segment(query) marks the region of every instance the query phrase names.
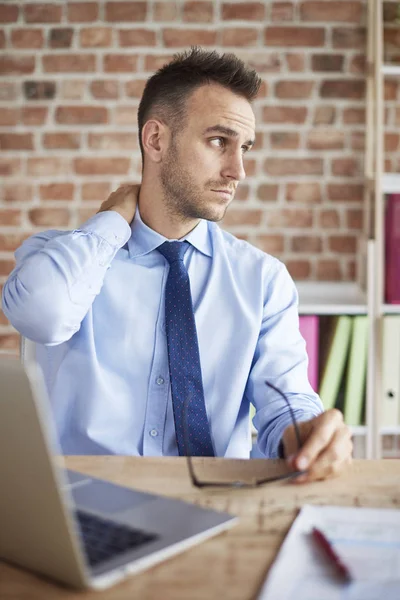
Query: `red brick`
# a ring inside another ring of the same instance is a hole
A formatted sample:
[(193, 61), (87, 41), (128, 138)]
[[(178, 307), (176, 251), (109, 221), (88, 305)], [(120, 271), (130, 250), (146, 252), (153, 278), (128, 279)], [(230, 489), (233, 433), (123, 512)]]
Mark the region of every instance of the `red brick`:
[(4, 355), (17, 356), (19, 355), (20, 337), (17, 333), (5, 334), (1, 333), (0, 336), (0, 343), (1, 355), (4, 356)]
[(95, 158), (80, 158), (74, 160), (74, 165), (75, 173), (79, 175), (127, 175), (130, 167), (130, 158), (105, 158), (97, 157)]
[(304, 280), (309, 279), (311, 272), (311, 265), (309, 261), (305, 260), (286, 260), (285, 263), (288, 270), (293, 279), (298, 280)]
[(264, 163), (264, 171), (270, 175), (275, 176), (298, 175), (296, 176), (309, 175), (323, 175), (323, 163), (322, 159), (316, 158), (267, 158)]
[(395, 100), (397, 99), (398, 87), (398, 83), (396, 80), (390, 79), (386, 79), (384, 82), (384, 100)]
[(350, 209), (346, 211), (346, 226), (350, 229), (354, 229), (360, 231), (363, 229), (363, 219), (364, 215), (362, 210), (354, 209)]
[(384, 136), (384, 148), (385, 152), (394, 152), (398, 150), (399, 142), (399, 134), (386, 132)]
[(30, 203), (33, 199), (33, 186), (28, 184), (20, 183), (14, 183), (2, 186), (3, 194), (2, 192), (3, 201), (11, 204), (16, 203), (25, 202)]
[(4, 55), (0, 57), (0, 75), (19, 75), (30, 74), (34, 72), (35, 66), (35, 56), (20, 56)]
[(137, 133), (107, 133), (101, 134), (93, 133), (89, 133), (88, 140), (88, 147), (97, 150), (114, 150), (118, 151), (131, 150), (137, 150), (139, 147)]
[(81, 47), (107, 47), (111, 46), (113, 42), (112, 37), (112, 29), (105, 27), (92, 27), (90, 28), (82, 28), (80, 32), (80, 43)]
[(15, 266), (15, 262), (14, 260), (4, 259), (0, 259), (0, 276), (8, 276)]
[(207, 46), (215, 46), (217, 42), (217, 33), (208, 29), (194, 29), (186, 30), (170, 28), (165, 28), (162, 33), (163, 41), (165, 47), (187, 47), (192, 45)]
[(357, 239), (355, 236), (345, 235), (337, 235), (335, 236), (331, 236), (328, 241), (329, 243), (329, 250), (334, 252), (347, 254), (351, 253), (355, 253), (357, 249)]
[(5, 133), (0, 135), (0, 150), (3, 151), (34, 150), (33, 141), (33, 137), (31, 133), (23, 134), (17, 134)]
[(99, 12), (99, 4), (96, 2), (70, 2), (70, 0), (67, 4), (67, 14), (69, 22), (92, 22), (98, 20)]
[(385, 28), (384, 35), (385, 44), (390, 47), (399, 48), (400, 46), (400, 38), (398, 26), (394, 29), (389, 29)]
[(23, 242), (31, 234), (27, 233), (6, 233), (4, 234), (0, 234), (0, 252), (14, 252)]
[(312, 254), (315, 253), (320, 253), (322, 250), (322, 238), (320, 237), (306, 235), (308, 236), (293, 236), (291, 240), (291, 249), (293, 252), (308, 253)]
[(283, 209), (279, 210), (276, 210), (267, 214), (267, 223), (268, 227), (289, 228), (309, 228), (313, 226), (313, 212), (309, 209)]
[(326, 80), (322, 82), (320, 92), (321, 98), (357, 99), (362, 99), (365, 94), (365, 80), (343, 79), (341, 80)]
[(137, 64), (138, 60), (137, 56), (134, 56), (122, 54), (109, 54), (104, 56), (103, 61), (103, 70), (106, 72), (133, 72), (137, 71)]
[(349, 69), (350, 73), (353, 73), (357, 75), (364, 75), (366, 72), (366, 57), (367, 56), (363, 55), (352, 56), (350, 63)]
[(338, 260), (332, 259), (322, 259), (317, 262), (316, 268), (316, 272), (317, 280), (322, 281), (340, 281), (342, 278), (342, 274), (340, 264)]
[(332, 201), (357, 202), (361, 202), (363, 200), (364, 188), (363, 184), (353, 184), (347, 183), (345, 184), (328, 184), (327, 187), (328, 199)]
[(119, 84), (118, 80), (103, 80), (101, 81), (95, 81), (91, 82), (90, 87), (90, 91), (93, 97), (103, 99), (115, 99), (119, 97)]
[(82, 201), (96, 201), (100, 203), (107, 199), (111, 192), (111, 187), (110, 183), (106, 182), (95, 182), (91, 183), (84, 183), (81, 188), (81, 197)]
[(269, 91), (268, 84), (265, 80), (262, 80), (261, 83), (256, 99), (264, 98), (268, 95)]
[(167, 63), (171, 61), (174, 55), (146, 55), (144, 58), (144, 70), (151, 72), (155, 71), (159, 69)]
[(318, 226), (324, 229), (338, 229), (340, 226), (340, 217), (338, 211), (333, 209), (327, 209), (320, 212)]
[(96, 214), (97, 210), (97, 208), (79, 208), (78, 211), (78, 219), (80, 223), (83, 223)]
[(256, 173), (257, 164), (256, 159), (252, 159), (245, 157), (243, 162), (243, 166), (247, 177), (251, 177), (255, 175)]
[(87, 125), (103, 123), (108, 123), (108, 109), (101, 106), (70, 106), (58, 106), (55, 115), (55, 122), (63, 124), (83, 124)]
[(294, 4), (291, 2), (273, 2), (271, 9), (270, 19), (272, 22), (289, 21), (293, 21), (294, 15)]
[(39, 81), (23, 81), (23, 88), (24, 94), (27, 100), (35, 100), (39, 99), (46, 100), (54, 99), (56, 92), (56, 86), (55, 82), (49, 81)]
[(320, 72), (342, 72), (344, 64), (344, 55), (330, 54), (314, 54), (311, 58), (311, 67), (313, 71)]
[(316, 47), (323, 46), (325, 42), (325, 32), (324, 28), (294, 27), (269, 27), (271, 26), (265, 28), (264, 41), (267, 46), (295, 47)]
[(6, 44), (5, 32), (1, 30), (0, 31), (0, 47), (1, 49), (5, 48)]
[(201, 0), (203, 1), (188, 1), (184, 3), (183, 10), (183, 22), (192, 22), (203, 23), (212, 22), (214, 17), (214, 9), (213, 2), (207, 1)]
[(45, 124), (47, 118), (48, 112), (48, 107), (36, 106), (26, 106), (21, 108), (21, 118), (22, 122), (26, 125), (35, 126), (40, 126)]
[(354, 177), (360, 174), (360, 167), (357, 159), (353, 158), (338, 158), (332, 160), (332, 174), (336, 176), (343, 177)]
[(333, 150), (344, 149), (345, 135), (343, 131), (339, 131), (332, 129), (319, 129), (310, 132), (307, 137), (307, 148), (314, 150)]
[(318, 22), (318, 21), (327, 22), (332, 22), (359, 23), (362, 13), (362, 2), (347, 0), (345, 2), (341, 1), (316, 1), (308, 0), (300, 4), (300, 20)]
[(19, 8), (16, 4), (10, 5), (10, 3), (0, 3), (0, 23), (8, 23), (17, 22), (19, 13)]
[(2, 311), (0, 309), (0, 325), (9, 325), (9, 321), (8, 320)]
[(20, 226), (21, 224), (22, 214), (21, 210), (12, 209), (6, 208), (8, 209), (0, 209), (0, 224), (2, 228), (6, 226)]
[(276, 202), (278, 199), (278, 185), (273, 183), (263, 183), (257, 187), (257, 198), (265, 202)]
[(265, 8), (263, 3), (247, 1), (248, 2), (230, 3), (222, 3), (221, 19), (224, 21), (229, 20), (246, 20), (263, 21), (265, 14)]
[(30, 23), (47, 23), (60, 22), (62, 17), (62, 6), (51, 3), (29, 3), (24, 5), (23, 9), (24, 11), (24, 18), (25, 22)]
[(341, 27), (339, 28), (333, 28), (332, 33), (332, 47), (336, 49), (350, 49), (365, 50), (366, 44), (366, 32), (365, 28), (349, 28)]
[(249, 210), (250, 209), (242, 210), (236, 210), (232, 208), (228, 210), (223, 220), (223, 225), (229, 227), (239, 225), (260, 225), (262, 216), (262, 211), (257, 209)]
[(23, 29), (18, 28), (11, 31), (11, 43), (14, 47), (19, 48), (25, 49), (34, 48), (42, 48), (44, 43), (43, 31), (41, 30), (29, 28)]
[(0, 81), (0, 101), (2, 101), (17, 100), (17, 94), (18, 96), (16, 83), (12, 82), (8, 82)]
[(364, 108), (345, 108), (343, 111), (343, 124), (365, 124), (365, 120), (366, 116)]
[(42, 57), (43, 65), (43, 69), (45, 73), (88, 73), (96, 70), (96, 58), (94, 54), (47, 54)]
[(113, 1), (113, 2), (105, 2), (105, 20), (111, 22), (115, 22), (122, 21), (120, 22), (137, 21), (145, 21), (147, 13), (147, 2), (136, 1), (124, 2)]
[(51, 157), (37, 157), (35, 158), (29, 158), (27, 161), (27, 171), (28, 175), (37, 176), (46, 176), (63, 175), (67, 174), (69, 170), (67, 161), (59, 158)]
[(54, 28), (49, 31), (48, 42), (48, 46), (51, 48), (70, 48), (72, 44), (74, 30), (71, 28)]
[(154, 2), (153, 9), (153, 17), (154, 21), (177, 21), (180, 13), (181, 3), (176, 1), (163, 0)]
[(137, 126), (137, 107), (133, 106), (119, 106), (114, 109), (114, 123), (118, 125), (125, 125), (134, 127)]
[(336, 117), (336, 111), (335, 107), (331, 106), (317, 106), (315, 110), (314, 118), (313, 123), (315, 125), (329, 125), (335, 123)]
[(36, 226), (45, 227), (50, 227), (52, 228), (62, 226), (60, 227), (68, 226), (70, 222), (70, 211), (65, 208), (44, 208), (35, 208), (28, 211), (28, 216), (31, 223)]
[(283, 80), (285, 81), (280, 81), (275, 84), (275, 96), (279, 98), (290, 99), (294, 98), (299, 99), (303, 99), (310, 98), (314, 87), (314, 82), (310, 81), (297, 81)]
[(248, 200), (249, 196), (249, 186), (245, 184), (242, 184), (238, 186), (238, 187), (235, 194), (235, 200), (241, 201), (245, 201)]
[(283, 235), (268, 235), (260, 235), (255, 238), (254, 245), (259, 248), (263, 251), (270, 254), (280, 254), (284, 252), (284, 239)]
[(286, 186), (286, 200), (289, 201), (311, 204), (319, 203), (322, 200), (320, 184), (318, 183), (306, 182), (308, 183), (288, 183)]
[(280, 55), (277, 53), (264, 53), (266, 52), (256, 53), (255, 51), (250, 54), (244, 55), (245, 51), (243, 51), (243, 56), (240, 56), (240, 49), (234, 53), (240, 58), (251, 68), (256, 70), (258, 74), (267, 73), (276, 73), (281, 71), (281, 66), (282, 61)]
[(7, 127), (14, 126), (18, 123), (19, 115), (19, 110), (14, 108), (6, 108), (0, 107), (0, 126), (5, 126)]
[(156, 32), (146, 29), (124, 29), (118, 31), (119, 45), (123, 47), (141, 46), (148, 47), (157, 45)]
[(74, 183), (56, 183), (52, 184), (48, 184), (39, 186), (40, 198), (43, 201), (72, 201), (74, 194)]
[(0, 176), (13, 176), (19, 174), (21, 170), (21, 160), (18, 158), (12, 158), (0, 157)]
[(256, 46), (258, 43), (258, 30), (254, 28), (227, 28), (222, 31), (222, 46)]
[(66, 133), (56, 132), (54, 133), (47, 133), (43, 134), (43, 147), (47, 149), (76, 149), (80, 148), (81, 142), (81, 137), (80, 133)]
[(126, 96), (136, 98), (141, 98), (142, 95), (146, 84), (146, 80), (140, 79), (136, 80), (128, 81), (125, 85), (125, 90)]
[(287, 67), (290, 72), (303, 72), (305, 69), (305, 57), (304, 53), (295, 52), (297, 53), (287, 53), (285, 56), (287, 64)]
[(354, 150), (365, 150), (365, 135), (364, 131), (356, 131), (351, 134), (351, 148)]
[(305, 107), (272, 106), (267, 106), (262, 109), (263, 121), (265, 123), (274, 123), (301, 124), (305, 122), (307, 114), (307, 108)]
[(299, 149), (300, 139), (299, 133), (293, 132), (281, 132), (277, 131), (270, 134), (270, 140), (271, 148), (276, 149)]
[(86, 88), (86, 82), (82, 80), (76, 80), (63, 80), (61, 83), (61, 94), (62, 98), (66, 99), (83, 100)]

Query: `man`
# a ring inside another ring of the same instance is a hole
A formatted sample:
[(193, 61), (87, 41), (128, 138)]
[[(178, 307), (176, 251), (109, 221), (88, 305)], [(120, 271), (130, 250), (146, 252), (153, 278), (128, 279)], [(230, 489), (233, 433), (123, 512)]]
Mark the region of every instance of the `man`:
[[(339, 473), (351, 461), (352, 439), (339, 411), (322, 411), (322, 404), (308, 383), (305, 344), (298, 330), (297, 291), (283, 263), (221, 230), (215, 223), (223, 218), (240, 181), (245, 178), (243, 159), (255, 140), (255, 119), (251, 104), (258, 91), (261, 79), (235, 56), (194, 49), (177, 57), (148, 80), (138, 111), (139, 137), (143, 160), (142, 186), (120, 186), (102, 205), (98, 213), (74, 232), (48, 231), (30, 238), (16, 252), (17, 263), (3, 290), (4, 313), (19, 332), (37, 343), (37, 355), (45, 376), (63, 451), (67, 454), (100, 454), (175, 455), (184, 453), (182, 415), (187, 412), (188, 429), (202, 453), (230, 457), (249, 457), (249, 403), (255, 406), (259, 450), (269, 457), (286, 456), (294, 468), (309, 470), (298, 481), (311, 481)], [(298, 452), (289, 408), (279, 391), (285, 394), (299, 423), (302, 450)], [(168, 254), (172, 247), (183, 253), (173, 259)], [(266, 387), (266, 380), (279, 390)]]

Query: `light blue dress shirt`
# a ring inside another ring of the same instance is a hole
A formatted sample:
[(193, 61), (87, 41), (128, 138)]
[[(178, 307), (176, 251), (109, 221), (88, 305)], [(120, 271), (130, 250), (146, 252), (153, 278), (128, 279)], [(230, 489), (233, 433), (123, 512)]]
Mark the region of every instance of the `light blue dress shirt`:
[[(117, 213), (112, 211), (97, 214), (76, 230), (67, 232), (51, 230), (31, 237), (16, 251), (17, 264), (3, 288), (3, 310), (10, 321), (22, 335), (36, 342), (37, 359), (43, 370), (62, 449), (65, 454), (177, 455), (169, 375), (164, 310), (164, 294), (169, 265), (156, 248), (167, 239), (143, 224), (138, 209), (131, 226)], [(258, 447), (267, 457), (276, 457), (279, 441), (291, 419), (285, 401), (265, 386), (266, 379), (286, 393), (299, 420), (306, 420), (322, 412), (322, 403), (308, 382), (305, 343), (299, 331), (297, 290), (284, 265), (276, 259), (222, 230), (214, 223), (203, 221), (184, 238), (191, 243), (184, 259), (189, 274), (197, 329), (207, 414), (217, 456), (248, 458), (251, 446), (249, 422), (249, 403), (257, 407), (254, 423), (258, 431)]]

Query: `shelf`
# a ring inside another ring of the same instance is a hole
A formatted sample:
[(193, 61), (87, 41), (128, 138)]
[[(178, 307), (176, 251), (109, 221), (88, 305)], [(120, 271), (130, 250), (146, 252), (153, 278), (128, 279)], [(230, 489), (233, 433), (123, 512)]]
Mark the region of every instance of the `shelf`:
[(299, 295), (299, 313), (303, 315), (308, 314), (327, 315), (350, 314), (367, 314), (367, 303), (365, 294), (355, 282), (297, 282), (296, 285)]
[[(380, 431), (380, 435), (400, 435), (400, 424), (399, 426), (387, 427), (382, 427)], [(350, 429), (353, 435), (358, 436), (366, 435), (367, 430), (366, 426), (351, 426)]]
[(400, 314), (400, 304), (383, 304), (382, 307), (382, 313), (383, 315), (390, 314)]
[(385, 64), (387, 65), (383, 65), (381, 71), (383, 75), (390, 76), (400, 76), (400, 65), (395, 65)]
[(400, 193), (400, 173), (385, 173), (382, 177), (382, 193)]

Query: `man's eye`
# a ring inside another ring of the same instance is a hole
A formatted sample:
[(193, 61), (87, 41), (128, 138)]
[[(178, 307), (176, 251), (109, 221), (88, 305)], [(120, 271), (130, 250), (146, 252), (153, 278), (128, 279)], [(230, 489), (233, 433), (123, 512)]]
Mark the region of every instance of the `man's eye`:
[(219, 138), (214, 138), (210, 141), (213, 143), (216, 142), (218, 147), (222, 147), (221, 148), (225, 146), (225, 139), (221, 137), (217, 137)]

